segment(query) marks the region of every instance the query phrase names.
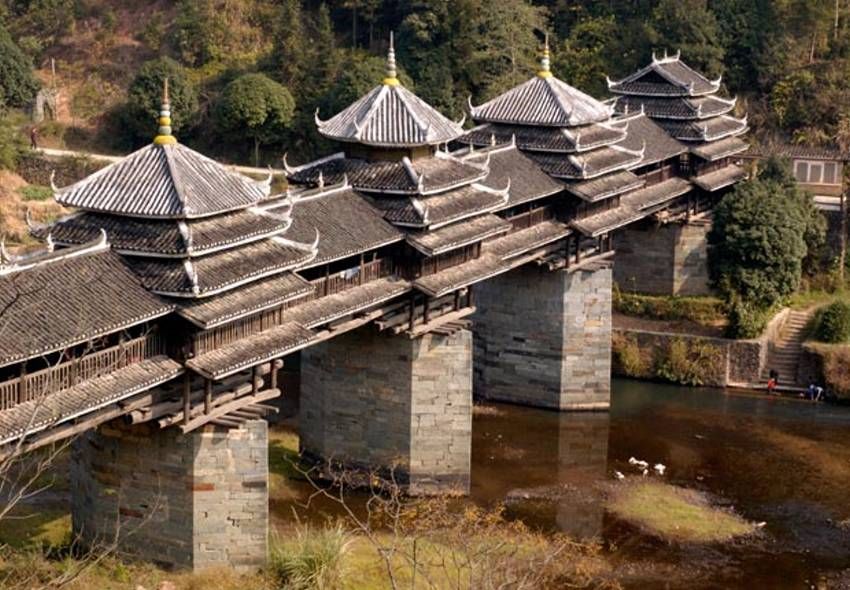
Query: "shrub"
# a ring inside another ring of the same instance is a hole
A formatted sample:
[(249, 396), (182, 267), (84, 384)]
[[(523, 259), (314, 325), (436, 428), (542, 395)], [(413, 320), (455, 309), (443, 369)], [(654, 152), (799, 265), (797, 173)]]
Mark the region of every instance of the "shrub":
[(612, 337), (612, 357), (614, 368), (614, 372), (623, 376), (635, 378), (648, 378), (652, 377), (652, 362), (651, 355), (647, 352), (642, 351), (636, 339), (630, 336), (615, 333)]
[(844, 398), (850, 397), (850, 348), (846, 347), (835, 347), (834, 349), (824, 352), (823, 357), (824, 377), (827, 388), (833, 392), (836, 396)]
[(842, 301), (836, 301), (829, 305), (819, 313), (816, 322), (815, 336), (817, 340), (829, 343), (844, 343), (850, 341), (850, 304)]
[(726, 330), (728, 338), (739, 339), (751, 339), (760, 337), (764, 331), (772, 314), (773, 308), (764, 309), (758, 308), (738, 300), (734, 300), (729, 304), (728, 315), (729, 323)]
[(341, 526), (332, 527), (319, 529), (303, 527), (297, 528), (295, 539), (286, 543), (274, 542), (271, 553), (270, 570), (282, 588), (294, 590), (320, 589), (326, 590), (344, 587), (346, 576), (344, 560), (353, 539)]
[(675, 339), (670, 345), (664, 356), (660, 357), (656, 370), (657, 377), (673, 383), (691, 386), (697, 386), (713, 383), (721, 358), (721, 352), (717, 346), (702, 342), (693, 342), (689, 343), (683, 339)]
[(28, 185), (20, 188), (18, 191), (24, 201), (46, 201), (53, 197), (53, 190), (49, 187), (38, 185)]
[(24, 107), (28, 106), (39, 90), (40, 84), (33, 74), (31, 60), (20, 50), (4, 27), (0, 23), (0, 104), (15, 107)]

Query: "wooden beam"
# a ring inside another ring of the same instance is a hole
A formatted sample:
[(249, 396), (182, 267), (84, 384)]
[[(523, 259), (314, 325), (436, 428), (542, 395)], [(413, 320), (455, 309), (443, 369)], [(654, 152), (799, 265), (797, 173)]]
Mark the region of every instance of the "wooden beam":
[(269, 365), (270, 369), (270, 389), (277, 389), (278, 369), (276, 360), (272, 360)]
[[(209, 413), (211, 409), (212, 401), (212, 380), (208, 378), (204, 378), (204, 403), (205, 413)], [(184, 406), (184, 411), (186, 409)]]
[(188, 422), (191, 406), (191, 375), (188, 369), (184, 375), (183, 396), (184, 424)]
[(409, 337), (412, 339), (434, 330), (440, 327), (451, 324), (459, 320), (472, 314), (476, 311), (476, 307), (467, 307), (457, 311), (454, 311), (435, 319), (429, 323), (418, 325), (415, 329), (408, 332)]
[(280, 395), (280, 390), (274, 389), (270, 389), (259, 392), (255, 395), (238, 398), (214, 408), (210, 414), (203, 414), (193, 418), (181, 426), (182, 433), (188, 433), (218, 418), (220, 418), (235, 410), (260, 401), (264, 401), (276, 398)]

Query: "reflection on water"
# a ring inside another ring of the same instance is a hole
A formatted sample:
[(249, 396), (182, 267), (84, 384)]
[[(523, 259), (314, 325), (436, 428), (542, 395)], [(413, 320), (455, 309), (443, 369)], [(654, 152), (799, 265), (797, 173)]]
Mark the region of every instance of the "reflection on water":
[[(473, 453), (473, 499), (481, 503), (508, 499), (512, 514), (536, 526), (559, 529), (580, 538), (599, 537), (612, 548), (612, 559), (628, 569), (639, 563), (657, 574), (641, 580), (634, 587), (815, 588), (821, 575), (850, 567), (850, 409), (788, 400), (620, 380), (615, 382), (611, 414), (563, 414), (506, 406), (489, 406), (475, 418)], [(613, 471), (638, 474), (627, 462), (630, 456), (667, 465), (665, 481), (710, 492), (752, 521), (766, 522), (764, 538), (755, 543), (702, 549), (672, 548), (645, 537), (604, 513), (603, 489), (613, 481)], [(686, 565), (685, 579), (677, 582), (674, 576), (658, 582), (657, 573)]]
[[(850, 576), (850, 412), (850, 408), (727, 393), (719, 390), (693, 389), (621, 380), (615, 381), (611, 413), (563, 413), (499, 404), (476, 407), (473, 430), (472, 501), (489, 506), (506, 502), (509, 515), (546, 530), (561, 530), (578, 538), (597, 538), (603, 541), (614, 563), (626, 576), (627, 586), (637, 588), (835, 588), (844, 586), (819, 582), (823, 576)], [(613, 481), (613, 470), (638, 474), (627, 462), (630, 456), (667, 465), (664, 481), (709, 492), (749, 520), (766, 523), (764, 536), (755, 542), (703, 548), (673, 547), (643, 536), (604, 512), (604, 491)], [(288, 508), (279, 517), (292, 518)]]

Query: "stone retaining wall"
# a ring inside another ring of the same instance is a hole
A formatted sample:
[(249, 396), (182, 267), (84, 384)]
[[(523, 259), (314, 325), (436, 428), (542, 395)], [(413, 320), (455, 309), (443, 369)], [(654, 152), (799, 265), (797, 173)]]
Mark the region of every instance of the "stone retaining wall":
[(265, 564), (268, 545), (268, 439), (266, 422), (257, 419), (235, 429), (208, 427), (183, 436), (177, 428), (162, 430), (155, 426), (145, 425), (130, 427), (119, 424), (105, 425), (82, 436), (74, 443), (71, 468), (73, 529), (88, 546), (112, 542), (117, 532), (121, 551), (165, 567), (199, 569), (222, 566), (244, 569), (255, 569)]

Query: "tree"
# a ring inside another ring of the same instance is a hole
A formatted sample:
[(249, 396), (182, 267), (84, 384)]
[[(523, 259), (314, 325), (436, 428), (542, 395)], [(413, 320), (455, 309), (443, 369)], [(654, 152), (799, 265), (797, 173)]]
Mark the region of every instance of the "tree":
[(708, 6), (707, 0), (660, 0), (654, 10), (647, 26), (646, 34), (649, 41), (656, 50), (669, 50), (671, 53), (680, 50), (690, 64), (711, 76), (717, 76), (723, 73), (724, 48), (721, 44), (719, 30), (715, 15)]
[(607, 92), (605, 77), (608, 72), (608, 57), (612, 51), (611, 40), (616, 36), (617, 26), (613, 16), (589, 17), (577, 23), (571, 30), (569, 35), (560, 46), (560, 51), (555, 53), (553, 67), (557, 75), (568, 83), (593, 96), (602, 96)]
[(822, 216), (815, 208), (811, 196), (798, 188), (785, 162), (774, 158), (766, 162), (760, 175), (736, 186), (735, 190), (725, 196), (715, 209), (713, 227), (708, 237), (709, 247), (709, 268), (714, 285), (730, 306), (733, 323), (744, 324), (746, 315), (767, 310), (795, 291), (800, 283), (804, 260), (816, 254), (824, 240), (825, 222)]
[(144, 63), (129, 88), (128, 101), (123, 111), (123, 120), (134, 143), (143, 143), (152, 139), (156, 135), (157, 121), (161, 107), (164, 80), (168, 77), (171, 109), (172, 128), (175, 133), (189, 129), (194, 125), (199, 114), (198, 93), (193, 83), (189, 80), (183, 67), (172, 59), (165, 57)]
[(8, 32), (0, 24), (0, 104), (12, 107), (27, 107), (32, 101), (41, 85), (32, 73), (32, 63), (14, 42)]
[(248, 137), (253, 140), (254, 156), (255, 164), (259, 165), (259, 149), (261, 144), (274, 142), (279, 139), (292, 120), (295, 108), (295, 102), (287, 88), (262, 74), (246, 74), (229, 83), (224, 89), (216, 107), (215, 117), (220, 130), (237, 138)]
[[(336, 114), (364, 95), (373, 88), (381, 83), (386, 76), (387, 63), (385, 58), (369, 54), (361, 50), (350, 53), (344, 61), (339, 75), (333, 84), (319, 101), (319, 110), (322, 118), (327, 118)], [(413, 82), (403, 69), (398, 67), (398, 77), (401, 83), (409, 89), (413, 89)]]

